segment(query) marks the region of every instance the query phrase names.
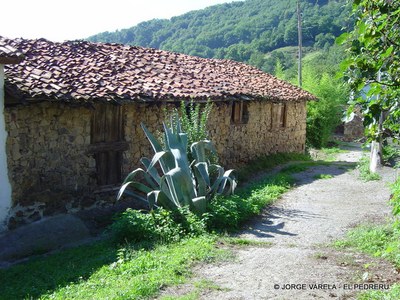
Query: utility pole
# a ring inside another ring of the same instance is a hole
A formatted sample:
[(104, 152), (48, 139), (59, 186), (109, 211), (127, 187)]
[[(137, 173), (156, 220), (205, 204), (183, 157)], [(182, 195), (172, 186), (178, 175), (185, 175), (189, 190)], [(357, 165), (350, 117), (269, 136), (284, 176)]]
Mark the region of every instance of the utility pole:
[(298, 27), (298, 48), (299, 46), (298, 53), (298, 83), (299, 87), (302, 87), (302, 15), (300, 7), (300, 0), (297, 0), (297, 7)]

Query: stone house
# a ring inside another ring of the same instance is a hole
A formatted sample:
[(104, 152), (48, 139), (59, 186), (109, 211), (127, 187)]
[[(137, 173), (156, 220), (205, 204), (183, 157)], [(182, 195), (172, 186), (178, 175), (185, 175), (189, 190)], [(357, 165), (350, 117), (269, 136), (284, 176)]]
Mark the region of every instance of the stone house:
[(357, 107), (350, 118), (345, 121), (343, 127), (344, 127), (343, 136), (343, 140), (348, 142), (359, 141), (365, 140), (365, 129), (363, 123), (363, 117), (360, 108)]
[(22, 223), (34, 221), (48, 215), (75, 211), (109, 203), (108, 194), (115, 200), (115, 191), (127, 173), (138, 166), (141, 156), (151, 156), (151, 148), (140, 127), (141, 121), (153, 131), (160, 130), (165, 112), (180, 104), (180, 100), (202, 102), (209, 100), (214, 103), (208, 127), (210, 137), (216, 146), (222, 164), (226, 167), (235, 167), (257, 157), (277, 152), (303, 152), (305, 147), (306, 113), (306, 101), (315, 99), (312, 95), (301, 89), (245, 64), (227, 60), (207, 59), (159, 50), (115, 44), (100, 44), (78, 41), (56, 43), (45, 40), (1, 39), (25, 55), (25, 59), (18, 64), (5, 66), (5, 106), (4, 113), (7, 136), (6, 149), (8, 176), (12, 189), (12, 207), (0, 222), (7, 222), (10, 228)]

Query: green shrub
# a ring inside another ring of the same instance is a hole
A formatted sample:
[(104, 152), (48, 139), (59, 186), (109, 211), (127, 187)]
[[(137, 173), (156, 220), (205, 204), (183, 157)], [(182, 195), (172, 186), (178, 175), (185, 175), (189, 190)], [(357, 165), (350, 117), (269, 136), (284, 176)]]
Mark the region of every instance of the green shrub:
[(398, 159), (400, 156), (400, 149), (392, 145), (384, 145), (382, 149), (382, 153), (383, 159), (385, 162), (389, 162)]
[(182, 207), (175, 211), (172, 211), (174, 221), (180, 228), (180, 237), (188, 237), (186, 236), (193, 237), (198, 236), (205, 233), (206, 231), (207, 214), (205, 214), (201, 217), (191, 212), (188, 207)]
[(217, 196), (209, 202), (208, 209), (208, 228), (211, 230), (230, 230), (237, 229), (239, 225), (241, 218), (241, 214), (244, 213), (239, 211), (239, 202), (244, 202), (237, 195), (233, 195), (229, 197)]
[(165, 243), (179, 240), (184, 237), (190, 236), (191, 237), (200, 235), (206, 232), (206, 219), (202, 219), (194, 214), (186, 207), (173, 211), (169, 211), (162, 208), (155, 209), (147, 213), (129, 208), (119, 216), (111, 226), (110, 231), (114, 240), (119, 243), (126, 242), (156, 242)]

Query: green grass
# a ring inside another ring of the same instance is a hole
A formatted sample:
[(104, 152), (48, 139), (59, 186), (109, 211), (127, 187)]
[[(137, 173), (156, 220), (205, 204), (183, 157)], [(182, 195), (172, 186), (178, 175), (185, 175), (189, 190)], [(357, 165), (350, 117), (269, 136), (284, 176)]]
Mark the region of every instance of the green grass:
[[(394, 224), (378, 225), (369, 224), (360, 226), (348, 232), (346, 239), (334, 243), (335, 246), (339, 248), (352, 248), (368, 254), (372, 256), (386, 259), (393, 263), (398, 268), (400, 268), (400, 228)], [(400, 285), (394, 285), (387, 291), (370, 291), (360, 294), (358, 298), (363, 300), (372, 299), (400, 299)]]
[(329, 148), (321, 148), (320, 150), (324, 156), (324, 160), (329, 161), (335, 161), (338, 155), (338, 154), (343, 153), (349, 152), (346, 150), (344, 150), (337, 147), (331, 147)]
[(293, 174), (303, 172), (309, 168), (310, 166), (305, 163), (298, 163), (296, 164), (291, 164), (282, 168), (280, 172), (283, 173), (289, 174)]
[(222, 237), (218, 240), (221, 244), (237, 246), (242, 247), (246, 247), (250, 246), (257, 247), (269, 247), (273, 245), (271, 242), (258, 240), (233, 237), (225, 236), (227, 237)]
[(183, 295), (179, 296), (173, 295), (175, 296), (166, 295), (161, 297), (160, 300), (196, 300), (200, 298), (202, 291), (227, 291), (230, 289), (219, 287), (221, 286), (216, 285), (213, 281), (205, 279), (201, 279), (201, 280), (194, 282), (193, 285), (194, 289), (190, 291)]
[(317, 174), (312, 177), (317, 180), (322, 179), (330, 179), (334, 177), (333, 175), (329, 174)]
[(367, 156), (363, 156), (360, 160), (357, 166), (358, 171), (359, 169), (360, 174), (359, 176), (361, 180), (365, 181), (365, 182), (369, 181), (378, 180), (382, 179), (380, 175), (376, 173), (372, 173), (369, 168), (370, 161), (368, 157)]
[(347, 237), (346, 239), (335, 242), (335, 247), (351, 247), (376, 257), (385, 257), (400, 267), (400, 255), (398, 256), (395, 252), (391, 251), (396, 247), (400, 246), (400, 236), (395, 231), (391, 225), (362, 225), (352, 230), (347, 233)]
[(229, 257), (227, 251), (216, 248), (216, 237), (204, 235), (200, 237), (183, 240), (181, 242), (155, 246), (154, 249), (138, 249), (128, 246), (119, 249), (107, 243), (101, 243), (69, 250), (47, 257), (42, 258), (4, 270), (0, 271), (2, 281), (0, 292), (0, 299), (24, 299), (28, 298), (43, 299), (134, 299), (145, 298), (157, 294), (161, 286), (183, 283), (190, 275), (190, 267), (196, 262), (203, 261), (208, 262)]
[(276, 154), (260, 157), (254, 160), (249, 162), (244, 166), (238, 170), (238, 178), (240, 182), (246, 181), (257, 173), (264, 172), (277, 166), (288, 162), (289, 161), (312, 161), (309, 155), (298, 153), (278, 153)]
[(400, 285), (398, 284), (393, 284), (395, 285), (391, 286), (389, 291), (380, 291), (382, 290), (374, 291), (370, 291), (363, 293), (358, 296), (358, 300), (396, 300), (400, 299)]
[[(386, 259), (393, 263), (396, 268), (400, 269), (400, 221), (396, 218), (393, 222), (382, 225), (370, 224), (359, 226), (347, 233), (346, 239), (335, 242), (334, 246), (343, 248), (348, 247), (359, 250), (372, 256)], [(394, 285), (387, 291), (370, 291), (360, 294), (358, 298), (363, 300), (372, 299), (400, 299), (400, 285)], [(400, 214), (400, 178), (396, 182), (391, 185), (392, 196), (391, 201), (393, 208), (393, 212), (396, 216)]]

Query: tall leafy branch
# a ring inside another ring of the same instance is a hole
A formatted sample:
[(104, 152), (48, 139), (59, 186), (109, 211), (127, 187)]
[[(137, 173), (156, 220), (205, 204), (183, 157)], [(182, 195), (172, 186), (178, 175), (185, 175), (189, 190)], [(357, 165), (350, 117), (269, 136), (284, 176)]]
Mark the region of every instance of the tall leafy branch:
[(353, 13), (356, 18), (354, 30), (339, 37), (338, 42), (347, 45), (348, 58), (342, 64), (344, 75), (356, 97), (350, 102), (350, 110), (359, 105), (363, 114), (367, 137), (372, 143), (372, 161), (371, 168), (373, 172), (380, 163), (381, 144), (388, 136), (398, 139), (400, 126), (399, 122), (400, 112), (399, 100), (400, 92), (400, 62), (399, 58), (400, 50), (400, 2), (389, 0), (353, 0)]

